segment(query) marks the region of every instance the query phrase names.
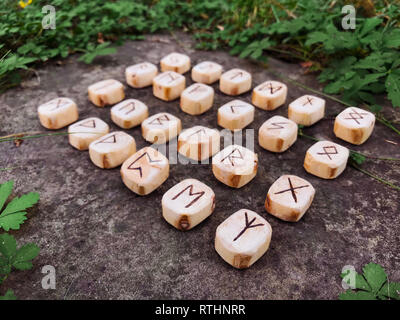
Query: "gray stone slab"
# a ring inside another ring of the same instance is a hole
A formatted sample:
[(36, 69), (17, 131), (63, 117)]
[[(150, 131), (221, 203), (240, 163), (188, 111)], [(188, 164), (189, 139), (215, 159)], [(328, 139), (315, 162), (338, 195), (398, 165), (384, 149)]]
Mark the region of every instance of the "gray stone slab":
[[(172, 165), (169, 179), (157, 190), (147, 197), (136, 196), (122, 184), (119, 169), (102, 170), (92, 165), (87, 152), (80, 152), (69, 146), (67, 137), (61, 136), (24, 141), (19, 148), (12, 143), (1, 143), (0, 167), (19, 167), (11, 171), (0, 172), (0, 182), (13, 178), (16, 182), (15, 195), (35, 190), (41, 194), (41, 201), (29, 214), (29, 218), (19, 230), (11, 232), (21, 243), (33, 241), (39, 244), (41, 252), (30, 271), (14, 272), (2, 286), (2, 291), (10, 287), (20, 299), (335, 299), (342, 290), (340, 274), (343, 266), (354, 265), (358, 271), (364, 264), (374, 261), (383, 265), (393, 280), (400, 281), (400, 216), (399, 193), (348, 167), (340, 177), (332, 181), (323, 180), (306, 173), (302, 166), (305, 153), (312, 142), (301, 138), (284, 154), (274, 154), (261, 149), (255, 142), (255, 149), (259, 156), (259, 169), (256, 178), (242, 189), (234, 190), (217, 181), (213, 176), (209, 165)], [(124, 82), (124, 69), (129, 65), (146, 60), (157, 63), (163, 55), (173, 51), (187, 52), (191, 57), (193, 65), (205, 59), (215, 60), (226, 68), (240, 67), (252, 73), (254, 85), (274, 77), (269, 70), (280, 72), (317, 89), (322, 88), (313, 75), (305, 75), (299, 66), (272, 59), (267, 70), (254, 63), (236, 58), (223, 51), (205, 52), (195, 50), (193, 41), (188, 35), (180, 34), (176, 38), (164, 35), (149, 36), (146, 41), (127, 42), (112, 56), (97, 58), (92, 66), (77, 62), (77, 57), (67, 58), (61, 65), (51, 62), (37, 70), (39, 76), (23, 83), (23, 87), (10, 90), (0, 96), (0, 135), (30, 131), (44, 131), (37, 118), (37, 106), (57, 96), (66, 96), (75, 100), (79, 106), (81, 118), (97, 116), (108, 122), (113, 130), (119, 129), (110, 120), (110, 108), (96, 108), (87, 100), (87, 87), (94, 82), (107, 78), (114, 78)], [(213, 244), (216, 227), (231, 214), (241, 208), (248, 208), (261, 214), (272, 224), (273, 234), (269, 251), (248, 270), (236, 270), (224, 262), (214, 250)], [(180, 232), (164, 221), (161, 215), (161, 197), (171, 186), (186, 178), (197, 178), (213, 188), (218, 198), (214, 214), (190, 232)], [(268, 187), (281, 175), (290, 173), (306, 178), (316, 188), (316, 197), (310, 209), (299, 223), (285, 223), (267, 214), (263, 206)], [(306, 130), (307, 134), (331, 140), (369, 154), (400, 157), (400, 147), (385, 141), (400, 142), (398, 137), (378, 122), (371, 138), (362, 146), (354, 147), (336, 139), (333, 133), (333, 118), (344, 106), (327, 100), (327, 118)], [(184, 128), (199, 124), (217, 128), (216, 108), (233, 99), (218, 91), (215, 84), (216, 96), (213, 108), (201, 116), (190, 116), (180, 110), (178, 101), (163, 102), (153, 97), (151, 88), (137, 90), (127, 87), (127, 97), (143, 100), (149, 107), (150, 114), (167, 111), (181, 118)], [(398, 165), (370, 162), (366, 167), (399, 185), (400, 169)], [(57, 270), (57, 290), (43, 290), (41, 286), (41, 267), (52, 264)], [(287, 104), (275, 111), (267, 112), (256, 108), (256, 119), (249, 127), (257, 130), (265, 120), (274, 115), (287, 115)], [(306, 93), (304, 89), (289, 84), (288, 102)], [(126, 131), (135, 137), (139, 149), (146, 145), (139, 127)], [(251, 93), (239, 97), (250, 103)], [(185, 75), (190, 85), (191, 81), (189, 73)], [(391, 113), (389, 105), (385, 110)]]

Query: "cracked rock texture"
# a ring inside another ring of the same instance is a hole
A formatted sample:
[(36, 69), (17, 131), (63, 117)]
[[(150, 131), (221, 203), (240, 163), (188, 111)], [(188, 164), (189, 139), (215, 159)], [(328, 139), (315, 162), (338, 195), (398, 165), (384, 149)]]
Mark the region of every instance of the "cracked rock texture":
[[(99, 169), (91, 163), (88, 152), (80, 152), (71, 147), (66, 136), (48, 137), (24, 141), (18, 148), (13, 142), (1, 143), (0, 167), (17, 167), (9, 171), (0, 171), (0, 183), (13, 178), (16, 183), (15, 195), (37, 190), (41, 196), (40, 203), (28, 212), (28, 219), (19, 230), (11, 232), (21, 244), (30, 241), (37, 242), (41, 250), (32, 270), (13, 272), (0, 288), (1, 295), (10, 287), (20, 299), (336, 299), (342, 290), (340, 274), (344, 265), (353, 265), (357, 270), (370, 261), (382, 264), (393, 281), (400, 281), (400, 193), (349, 167), (334, 181), (323, 180), (306, 173), (302, 166), (305, 153), (312, 141), (301, 138), (287, 151), (281, 154), (271, 153), (259, 147), (257, 141), (258, 127), (273, 115), (287, 115), (287, 104), (308, 91), (287, 83), (289, 91), (286, 104), (274, 111), (266, 111), (256, 108), (256, 119), (248, 128), (255, 129), (255, 150), (259, 156), (259, 168), (256, 178), (241, 189), (232, 189), (217, 181), (212, 174), (210, 165), (173, 164), (167, 181), (153, 193), (144, 197), (137, 196), (123, 185), (118, 168), (110, 170)], [(38, 76), (23, 83), (21, 87), (10, 90), (0, 96), (0, 135), (22, 132), (47, 131), (40, 126), (37, 115), (38, 105), (58, 96), (65, 96), (77, 101), (81, 119), (91, 116), (97, 116), (109, 123), (113, 131), (119, 129), (110, 120), (110, 107), (97, 108), (88, 101), (87, 86), (100, 80), (114, 78), (125, 83), (124, 70), (127, 66), (146, 60), (156, 64), (166, 54), (175, 51), (189, 54), (193, 65), (204, 60), (214, 60), (228, 69), (238, 66), (252, 73), (254, 86), (268, 79), (275, 79), (270, 70), (286, 75), (317, 90), (322, 88), (313, 75), (304, 75), (301, 67), (270, 58), (267, 70), (251, 62), (232, 57), (224, 51), (206, 52), (195, 50), (193, 41), (188, 35), (178, 34), (179, 42), (174, 37), (163, 35), (150, 36), (144, 41), (129, 42), (118, 48), (117, 54), (96, 59), (93, 65), (80, 64), (75, 56), (59, 63), (51, 62), (38, 69)], [(231, 214), (242, 208), (254, 209), (272, 224), (273, 232), (270, 250), (248, 270), (236, 270), (222, 260), (214, 250), (214, 238), (216, 227)], [(161, 213), (161, 197), (168, 189), (185, 178), (197, 178), (213, 188), (217, 196), (216, 209), (208, 219), (189, 232), (178, 231), (163, 220)], [(268, 188), (281, 174), (295, 174), (308, 180), (316, 188), (316, 196), (310, 209), (298, 223), (285, 223), (265, 213), (264, 202)], [(333, 141), (356, 150), (377, 156), (400, 157), (400, 138), (378, 122), (370, 139), (362, 146), (352, 146), (335, 138), (333, 131), (333, 118), (345, 107), (328, 99), (326, 119), (305, 130), (307, 134)], [(165, 111), (180, 117), (184, 128), (198, 124), (217, 128), (217, 108), (234, 98), (222, 94), (215, 83), (216, 95), (213, 108), (200, 116), (191, 116), (180, 111), (179, 101), (164, 102), (154, 97), (151, 88), (140, 89), (126, 88), (127, 98), (139, 98), (149, 106), (150, 114)], [(398, 164), (368, 161), (363, 167), (399, 185), (400, 169)], [(43, 265), (53, 265), (56, 269), (56, 290), (43, 290), (41, 284)], [(139, 149), (147, 145), (139, 127), (125, 131), (135, 137)], [(393, 117), (390, 104), (384, 101), (386, 113)], [(250, 103), (251, 92), (238, 97)], [(187, 85), (191, 84), (190, 73), (186, 73)]]

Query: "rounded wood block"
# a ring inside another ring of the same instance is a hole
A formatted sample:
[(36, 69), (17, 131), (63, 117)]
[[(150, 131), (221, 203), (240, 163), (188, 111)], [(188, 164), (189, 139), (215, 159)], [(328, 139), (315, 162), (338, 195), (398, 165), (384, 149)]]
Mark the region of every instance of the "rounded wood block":
[(159, 187), (169, 176), (169, 161), (165, 156), (153, 148), (151, 147), (145, 147), (137, 152), (126, 160), (122, 165), (121, 170), (121, 176), (124, 183), (129, 189), (139, 195), (147, 195)]
[(78, 120), (79, 116), (78, 112), (78, 108), (74, 101), (68, 98), (61, 97), (52, 100), (46, 103), (39, 106), (38, 111), (39, 119), (42, 126), (48, 129), (59, 129), (64, 127)]
[(219, 125), (224, 128), (234, 131), (235, 130), (239, 130), (244, 128), (248, 125), (254, 120), (254, 116), (255, 108), (250, 104), (240, 100), (234, 100), (220, 107), (218, 110), (217, 120)]
[(116, 105), (111, 108), (111, 117), (112, 121), (120, 127), (125, 129), (129, 129), (141, 124), (143, 120), (147, 118), (149, 114), (148, 111), (148, 107), (142, 102), (138, 100), (134, 99), (127, 99)]
[(269, 247), (272, 235), (272, 229), (269, 223), (263, 218), (255, 212), (247, 209), (241, 209), (233, 214), (217, 227), (215, 239), (215, 249), (220, 256), (228, 263), (234, 267), (240, 269), (248, 268), (264, 255)]
[(192, 80), (195, 82), (207, 84), (211, 84), (219, 80), (221, 76), (222, 72), (222, 66), (214, 62), (209, 61), (205, 61), (198, 64), (192, 68), (192, 74), (191, 72)]
[(305, 95), (297, 99), (289, 104), (288, 113), (288, 118), (297, 123), (306, 126), (310, 126), (314, 124), (323, 118), (325, 113), (325, 100), (314, 96), (309, 95)]
[(180, 119), (168, 113), (158, 113), (146, 119), (142, 122), (142, 134), (145, 140), (152, 143), (159, 144), (166, 143), (171, 139), (176, 137), (180, 133), (182, 128)]
[(240, 69), (231, 69), (221, 75), (220, 80), (220, 91), (228, 95), (239, 95), (246, 92), (250, 90), (251, 88), (252, 79), (251, 74), (244, 70)]
[(68, 127), (69, 139), (69, 143), (74, 147), (79, 150), (87, 150), (91, 142), (105, 135), (109, 132), (109, 127), (107, 123), (100, 119), (95, 117), (91, 117), (80, 121), (73, 124)]
[(266, 81), (259, 85), (253, 89), (252, 98), (252, 103), (256, 106), (264, 110), (273, 110), (279, 107), (285, 103), (287, 95), (287, 86), (283, 83), (276, 81)]
[(160, 74), (153, 79), (153, 94), (158, 98), (165, 101), (170, 101), (176, 99), (180, 96), (186, 85), (186, 81), (185, 77), (178, 73), (172, 71), (168, 71)]
[(260, 146), (269, 151), (274, 152), (283, 152), (287, 150), (290, 146), (294, 144), (297, 139), (298, 127), (296, 123), (284, 117), (280, 116), (273, 116), (273, 117), (264, 122), (260, 128), (258, 138)]
[(185, 112), (192, 115), (198, 115), (204, 113), (212, 107), (214, 98), (214, 89), (207, 85), (199, 83), (195, 83), (184, 90), (181, 95), (180, 104), (181, 109)]
[(186, 179), (177, 184), (165, 193), (162, 199), (162, 213), (165, 220), (177, 229), (185, 231), (190, 230), (211, 215), (215, 207), (215, 195), (212, 189), (205, 184), (195, 179)]
[(117, 131), (108, 134), (92, 142), (89, 146), (89, 152), (90, 158), (95, 165), (101, 168), (107, 169), (116, 167), (120, 165), (129, 157), (136, 152), (136, 146), (135, 139), (127, 133), (121, 131)]
[(216, 130), (201, 126), (196, 126), (185, 130), (179, 135), (178, 142), (178, 152), (188, 158), (199, 161), (209, 158), (218, 152), (220, 148), (220, 133)]
[(374, 114), (363, 109), (358, 108), (354, 107), (349, 107), (343, 111), (336, 117), (334, 125), (334, 132), (337, 137), (352, 144), (359, 145), (363, 143), (368, 139), (372, 132), (374, 127), (375, 121), (375, 116)]
[(158, 74), (158, 70), (156, 66), (149, 62), (144, 62), (138, 64), (127, 67), (125, 71), (126, 80), (129, 85), (134, 88), (143, 88), (152, 85), (154, 77)]
[(314, 198), (315, 190), (309, 182), (299, 177), (292, 175), (283, 175), (271, 185), (268, 191), (265, 203), (266, 211), (284, 221), (295, 222), (299, 221), (301, 218), (309, 208)]
[(240, 188), (252, 180), (256, 176), (258, 165), (258, 157), (254, 152), (244, 147), (237, 145), (230, 145), (215, 155), (212, 160), (212, 170), (214, 175), (218, 180), (227, 185), (234, 188)]
[(107, 105), (112, 105), (117, 103), (123, 100), (125, 96), (124, 90), (124, 86), (119, 81), (112, 79), (102, 81), (98, 82), (88, 87), (89, 100), (95, 105), (99, 107), (103, 107)]
[(328, 141), (319, 141), (313, 145), (307, 150), (304, 162), (304, 167), (306, 171), (312, 174), (321, 178), (328, 179), (333, 179), (339, 176), (343, 172), (346, 167), (347, 162), (349, 155), (349, 150), (346, 148), (335, 143)]
[(181, 74), (182, 74), (190, 70), (191, 64), (190, 59), (187, 55), (179, 53), (174, 52), (164, 57), (160, 62), (160, 64), (162, 72), (171, 71)]

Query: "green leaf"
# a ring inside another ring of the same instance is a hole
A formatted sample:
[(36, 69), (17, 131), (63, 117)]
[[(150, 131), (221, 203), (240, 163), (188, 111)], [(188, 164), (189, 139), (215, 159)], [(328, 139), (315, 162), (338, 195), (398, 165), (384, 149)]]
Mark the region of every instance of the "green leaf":
[(388, 94), (388, 98), (392, 101), (393, 107), (400, 107), (400, 71), (396, 72), (391, 72), (388, 76), (385, 83)]
[(14, 181), (12, 180), (9, 181), (4, 183), (0, 185), (0, 212), (2, 208), (3, 208), (4, 204), (11, 193), (14, 185)]
[(354, 278), (354, 288), (352, 289), (359, 289), (367, 291), (370, 291), (371, 289), (367, 282), (365, 280), (363, 276), (359, 274), (354, 270), (346, 270), (346, 272), (342, 273), (341, 276), (345, 281), (348, 285), (349, 285), (353, 284), (351, 282)]
[(7, 206), (0, 216), (1, 217), (24, 210), (31, 207), (38, 202), (40, 197), (38, 193), (34, 192), (30, 192), (30, 193), (24, 195), (18, 198), (18, 197), (14, 198)]
[(9, 289), (4, 296), (0, 296), (0, 300), (4, 301), (5, 300), (17, 300), (16, 296), (14, 294), (13, 290)]
[(40, 250), (38, 246), (37, 245), (32, 243), (28, 243), (20, 248), (16, 253), (13, 259), (13, 263), (12, 264), (16, 269), (20, 270), (24, 270), (31, 269), (32, 265), (31, 260), (33, 260), (38, 255)]
[(342, 293), (340, 293), (339, 298), (341, 300), (377, 300), (376, 296), (373, 294), (369, 292), (363, 291), (359, 291), (355, 292), (349, 289), (349, 290), (346, 291)]
[(0, 235), (0, 253), (7, 259), (11, 259), (15, 254), (17, 250), (16, 247), (17, 246), (15, 238), (11, 235), (10, 235), (6, 233)]
[(387, 278), (387, 276), (385, 270), (379, 265), (371, 262), (363, 267), (363, 274), (365, 278), (370, 286), (373, 292), (376, 293), (381, 289), (382, 285), (386, 282)]
[(381, 289), (379, 292), (379, 294), (393, 299), (400, 300), (400, 283), (392, 282), (388, 283), (386, 283)]
[(19, 230), (20, 226), (27, 218), (26, 216), (27, 212), (17, 212), (15, 213), (9, 214), (4, 216), (0, 215), (0, 227), (4, 229), (5, 231), (9, 231), (10, 229), (15, 230)]

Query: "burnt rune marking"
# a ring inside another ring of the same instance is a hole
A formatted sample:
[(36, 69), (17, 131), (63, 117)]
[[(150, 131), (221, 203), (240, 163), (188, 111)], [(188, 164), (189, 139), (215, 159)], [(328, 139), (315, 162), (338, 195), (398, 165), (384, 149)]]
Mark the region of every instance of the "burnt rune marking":
[(273, 94), (280, 90), (283, 87), (281, 86), (274, 87), (271, 82), (268, 83), (260, 87), (259, 90), (260, 91), (268, 90), (269, 88), (270, 94)]
[(167, 83), (170, 83), (177, 79), (177, 77), (173, 77), (175, 76), (169, 72), (167, 73), (166, 73), (159, 78), (161, 80), (166, 78), (167, 77), (171, 78), (169, 79), (171, 80)]
[(95, 120), (90, 120), (86, 121), (77, 125), (78, 126), (86, 127), (90, 128), (94, 128), (96, 127), (96, 123)]
[(153, 160), (147, 152), (146, 152), (141, 155), (135, 160), (126, 168), (129, 170), (139, 170), (140, 176), (142, 179), (142, 166), (137, 167), (133, 167), (134, 164), (142, 158), (147, 155), (148, 162), (151, 163), (160, 162), (163, 160)]
[[(331, 161), (332, 159), (330, 155), (338, 154), (338, 152), (335, 146), (327, 146), (323, 147), (324, 152), (318, 153), (316, 154), (321, 155), (326, 155)], [(331, 150), (331, 152), (328, 152), (328, 150)]]
[(95, 144), (106, 143), (115, 143), (117, 142), (116, 135), (117, 134), (113, 134), (112, 136), (107, 137), (100, 141)]
[(202, 132), (203, 133), (206, 134), (206, 132), (204, 128), (202, 128), (193, 133), (188, 136), (190, 137), (196, 134), (200, 136)]
[(205, 193), (205, 191), (193, 192), (193, 187), (194, 189), (193, 183), (185, 188), (173, 197), (171, 200), (175, 200), (180, 196), (187, 190), (189, 189), (189, 196), (194, 196), (199, 195), (194, 199), (190, 202), (190, 203), (185, 206), (185, 208), (189, 208), (191, 206), (201, 198)]
[(135, 102), (129, 102), (129, 103), (121, 107), (119, 110), (120, 111), (130, 106), (131, 106), (130, 110), (129, 110), (124, 114), (126, 115), (134, 111), (135, 109)]
[(163, 115), (162, 115), (154, 119), (150, 122), (147, 124), (163, 125), (163, 122), (168, 122), (172, 120), (168, 117), (169, 116), (165, 114)]
[(360, 123), (358, 120), (364, 119), (363, 115), (367, 115), (367, 113), (360, 113), (353, 109), (351, 110), (354, 112), (350, 112), (348, 115), (351, 117), (349, 118), (343, 118), (345, 119), (354, 120), (357, 124), (361, 124)]
[(106, 83), (101, 86), (94, 89), (96, 91), (98, 91), (110, 86), (115, 82), (112, 81), (110, 81)]
[(288, 189), (283, 190), (275, 193), (276, 194), (280, 194), (285, 193), (289, 191), (290, 191), (295, 202), (297, 203), (297, 197), (295, 191), (297, 189), (299, 189), (309, 187), (309, 185), (306, 185), (294, 187), (293, 186), (292, 182), (290, 178), (288, 178), (288, 180), (290, 188)]
[(307, 104), (314, 105), (312, 104), (313, 98), (307, 96), (306, 98), (307, 100), (304, 104), (303, 102), (303, 106), (306, 106)]
[(232, 113), (236, 113), (234, 110), (234, 108), (239, 108), (248, 107), (245, 105), (232, 105), (230, 106)]
[(58, 99), (56, 106), (50, 111), (53, 111), (66, 105), (68, 105), (68, 102), (66, 102), (60, 103), (64, 100), (61, 99)]
[(190, 91), (188, 92), (191, 93), (198, 91), (196, 92), (202, 92), (206, 91), (206, 88), (202, 87), (204, 86), (198, 85)]
[(240, 74), (240, 77), (243, 77), (243, 72), (239, 71), (237, 73), (230, 78), (230, 80), (232, 80), (239, 76)]
[(247, 229), (256, 227), (265, 225), (261, 223), (257, 224), (254, 224), (253, 226), (253, 222), (255, 222), (256, 218), (255, 216), (249, 223), (248, 218), (247, 212), (245, 212), (245, 226), (239, 234), (235, 237), (233, 241), (235, 241), (242, 236)]
[(284, 124), (288, 124), (288, 122), (275, 122), (270, 124), (275, 127), (270, 127), (266, 129), (269, 130), (282, 129), (286, 127), (282, 125)]
[(206, 69), (211, 68), (209, 69), (213, 68), (213, 64), (209, 63), (205, 63), (200, 66), (198, 67), (201, 69)]
[[(230, 159), (228, 160), (230, 161), (232, 166), (234, 166), (235, 163), (233, 159), (241, 159), (243, 160), (244, 158), (242, 154), (239, 149), (235, 148), (231, 153), (220, 161), (220, 162), (224, 162), (226, 159)], [(237, 151), (239, 154), (239, 156), (234, 156), (233, 154)]]

